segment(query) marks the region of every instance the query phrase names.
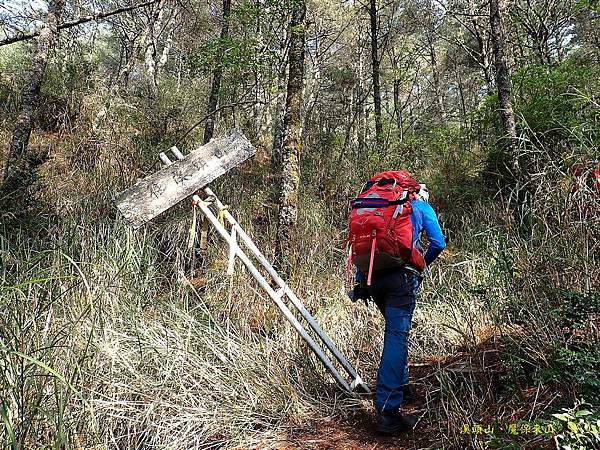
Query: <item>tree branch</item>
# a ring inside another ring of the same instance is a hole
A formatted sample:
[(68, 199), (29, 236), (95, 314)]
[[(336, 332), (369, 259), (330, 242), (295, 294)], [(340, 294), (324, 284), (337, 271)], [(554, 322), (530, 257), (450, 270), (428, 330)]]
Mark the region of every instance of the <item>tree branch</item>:
[[(122, 13), (154, 4), (159, 2), (161, 0), (150, 0), (139, 4), (130, 6), (117, 8), (106, 12), (84, 16), (72, 21), (62, 23), (58, 26), (58, 30), (62, 30), (83, 24), (88, 22), (101, 20)], [(18, 42), (24, 41), (39, 36), (41, 29), (32, 33), (17, 35), (0, 41), (0, 47)]]
[(251, 104), (263, 104), (264, 102), (253, 100), (248, 101), (239, 101), (235, 103), (230, 103), (216, 108), (209, 113), (204, 116), (189, 129), (181, 137), (177, 139), (173, 145), (174, 146), (178, 145), (181, 141), (185, 139), (190, 133), (204, 122), (211, 116), (216, 113), (222, 110), (229, 108), (234, 108), (237, 106)]

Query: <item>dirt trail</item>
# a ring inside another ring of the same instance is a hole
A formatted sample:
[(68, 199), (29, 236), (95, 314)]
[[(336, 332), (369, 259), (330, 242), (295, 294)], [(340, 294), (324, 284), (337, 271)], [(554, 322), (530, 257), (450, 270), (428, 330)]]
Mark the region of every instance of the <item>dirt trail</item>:
[[(483, 442), (489, 441), (493, 436), (465, 434), (461, 422), (459, 411), (452, 411), (452, 406), (447, 401), (440, 401), (438, 376), (443, 373), (444, 380), (451, 376), (458, 402), (475, 400), (478, 404), (469, 406), (479, 414), (479, 423), (492, 423), (495, 419), (504, 425), (522, 420), (529, 421), (549, 410), (559, 396), (556, 386), (536, 386), (524, 384), (515, 392), (508, 392), (502, 379), (509, 372), (499, 357), (501, 351), (494, 338), (483, 342), (470, 352), (460, 352), (451, 357), (424, 361), (411, 366), (411, 377), (420, 399), (407, 405), (403, 410), (420, 418), (415, 430), (396, 437), (386, 437), (378, 434), (375, 418), (371, 408), (358, 409), (349, 413), (347, 417), (315, 420), (304, 427), (296, 429), (280, 442), (265, 447), (280, 450), (382, 450), (420, 450), (485, 448)], [(539, 450), (555, 448), (551, 436), (508, 436), (501, 430), (496, 437), (514, 448)]]
[(409, 449), (423, 449), (432, 447), (431, 436), (435, 435), (429, 424), (422, 418), (415, 431), (404, 434), (398, 437), (388, 437), (382, 436), (377, 433), (375, 421), (373, 415), (365, 412), (355, 414), (351, 417), (342, 421), (327, 420), (319, 423), (314, 423), (314, 428), (298, 430), (296, 434), (274, 448), (278, 450), (306, 449), (311, 450), (345, 450), (382, 449), (387, 450), (396, 449), (400, 450)]

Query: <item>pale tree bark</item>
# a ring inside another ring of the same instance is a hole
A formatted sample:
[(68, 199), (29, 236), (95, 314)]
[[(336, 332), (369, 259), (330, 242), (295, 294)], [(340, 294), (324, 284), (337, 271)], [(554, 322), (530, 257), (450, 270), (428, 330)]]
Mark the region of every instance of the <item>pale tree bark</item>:
[(506, 149), (510, 156), (512, 167), (516, 175), (519, 171), (519, 162), (516, 153), (516, 125), (512, 102), (512, 90), (507, 62), (505, 52), (506, 42), (502, 22), (502, 17), (500, 5), (500, 0), (490, 0), (490, 22), (492, 34), (491, 35), (494, 52), (496, 75), (496, 84), (500, 105), (499, 114), (504, 134), (506, 138)]
[[(177, 27), (175, 23), (178, 11), (176, 6), (171, 8), (167, 11), (165, 0), (161, 0), (149, 17), (145, 32), (143, 45), (145, 45), (144, 58), (146, 66), (146, 70), (150, 84), (151, 94), (153, 98), (157, 95), (160, 82), (160, 77), (162, 70), (167, 63), (172, 44), (172, 37)], [(166, 33), (162, 50), (160, 50), (160, 39)]]
[(276, 259), (281, 262), (289, 245), (291, 230), (296, 223), (300, 180), (300, 168), (299, 161), (302, 144), (302, 121), (304, 70), (305, 46), (305, 19), (306, 7), (305, 0), (292, 0), (292, 15), (289, 28), (290, 37), (289, 64), (287, 91), (284, 120), (284, 134), (282, 152), (281, 184), (276, 246)]
[(516, 202), (513, 212), (513, 216), (522, 237), (528, 239), (531, 235), (532, 226), (531, 205), (532, 196), (527, 169), (527, 161), (522, 162), (518, 151), (516, 129), (516, 123), (512, 103), (512, 90), (505, 52), (505, 39), (502, 21), (502, 14), (499, 0), (490, 0), (490, 20), (496, 69), (496, 82), (500, 106), (499, 114), (506, 142), (505, 150), (512, 174), (511, 175), (515, 182)]
[(48, 4), (48, 12), (45, 23), (38, 36), (36, 49), (29, 75), (21, 93), (21, 109), (10, 140), (8, 157), (4, 172), (4, 181), (7, 181), (18, 164), (19, 160), (26, 154), (34, 122), (34, 115), (40, 99), (40, 92), (45, 70), (51, 55), (58, 43), (58, 28), (64, 5), (64, 0), (50, 0)]
[(155, 99), (158, 89), (157, 70), (156, 66), (157, 46), (157, 35), (160, 31), (162, 27), (162, 23), (164, 16), (164, 0), (161, 0), (158, 4), (156, 9), (151, 12), (148, 18), (148, 21), (144, 35), (145, 39), (143, 45), (145, 45), (144, 55), (144, 59), (146, 66), (146, 72), (150, 83), (151, 95)]
[(277, 79), (277, 94), (275, 98), (274, 113), (274, 117), (272, 129), (273, 143), (272, 142), (271, 164), (274, 169), (280, 171), (282, 162), (282, 152), (284, 125), (282, 118), (285, 113), (286, 89), (286, 81), (288, 70), (288, 57), (289, 37), (287, 28), (284, 26), (280, 43), (280, 55), (281, 55)]
[[(208, 117), (205, 124), (204, 137), (204, 143), (207, 143), (213, 138), (216, 120), (216, 110), (218, 106), (218, 102), (220, 93), (222, 74), (222, 67), (218, 64), (213, 72), (210, 95), (209, 96), (207, 111)], [(222, 23), (220, 36), (221, 40), (228, 38), (229, 34), (229, 19), (231, 7), (231, 0), (223, 0)]]
[[(491, 67), (490, 57), (488, 49), (489, 47), (489, 39), (487, 42), (483, 35), (478, 23), (476, 19), (472, 19), (473, 30), (473, 34), (475, 37), (478, 45), (479, 53), (479, 58), (478, 62), (482, 69), (488, 90), (491, 90), (493, 83), (493, 77)], [(485, 33), (485, 30), (482, 31)]]
[(370, 9), (369, 9), (371, 29), (371, 50), (372, 72), (374, 108), (375, 122), (376, 142), (378, 151), (383, 150), (383, 141), (384, 137), (383, 132), (381, 105), (380, 67), (380, 62), (378, 48), (378, 28), (377, 5), (377, 0), (370, 0)]

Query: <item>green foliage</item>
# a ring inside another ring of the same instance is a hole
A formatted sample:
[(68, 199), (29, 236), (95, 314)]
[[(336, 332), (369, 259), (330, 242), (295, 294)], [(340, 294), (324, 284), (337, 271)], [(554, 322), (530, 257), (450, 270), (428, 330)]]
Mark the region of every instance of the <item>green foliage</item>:
[(567, 409), (563, 409), (562, 412), (551, 415), (563, 425), (563, 431), (557, 437), (560, 450), (588, 450), (592, 448), (598, 448), (600, 445), (600, 413), (593, 411), (592, 405), (588, 404), (584, 401), (578, 401), (573, 408)]
[(577, 3), (576, 7), (577, 9), (581, 9), (588, 8), (593, 10), (597, 13), (600, 14), (600, 0), (581, 0)]
[(391, 143), (384, 168), (389, 170), (400, 167), (405, 167), (416, 175), (418, 179), (428, 184), (432, 193), (432, 199), (445, 210), (450, 210), (459, 204), (462, 209), (465, 203), (471, 203), (480, 196), (481, 192), (480, 176), (482, 167), (480, 163), (482, 153), (479, 147), (471, 142), (468, 134), (461, 129), (450, 127), (432, 126), (406, 136), (403, 140)]
[[(515, 113), (522, 154), (530, 161), (532, 152), (543, 149), (549, 157), (559, 159), (574, 151), (592, 157), (600, 143), (600, 109), (594, 95), (600, 88), (600, 74), (596, 66), (581, 64), (575, 55), (559, 64), (550, 66), (532, 65), (523, 66), (512, 76)], [(487, 165), (489, 170), (496, 174), (507, 175), (506, 168), (509, 156), (503, 149), (503, 137), (497, 112), (499, 108), (497, 93), (493, 93), (484, 100), (475, 116), (476, 127), (479, 131), (481, 142), (488, 145)]]
[(596, 91), (599, 87), (598, 80), (599, 73), (595, 67), (579, 64), (572, 59), (568, 59), (556, 67), (543, 66), (523, 67), (514, 76), (516, 112), (521, 121), (521, 127), (546, 142), (558, 153), (561, 149), (559, 143), (567, 141), (573, 141), (579, 137), (596, 144), (600, 143), (600, 111), (585, 93)]
[(582, 293), (567, 291), (564, 294), (564, 301), (559, 310), (564, 321), (563, 325), (568, 327), (572, 330), (580, 329), (589, 325), (591, 320), (600, 314), (600, 293), (588, 292), (590, 293)]
[(225, 38), (218, 38), (210, 42), (202, 47), (199, 52), (192, 56), (189, 61), (190, 67), (194, 72), (207, 73), (218, 67), (222, 69), (232, 69), (239, 72), (243, 72), (257, 67), (254, 56), (256, 44), (254, 38), (236, 38), (229, 37)]
[(595, 338), (591, 327), (600, 312), (600, 295), (593, 293), (584, 294), (573, 292), (567, 292), (564, 296), (564, 301), (552, 314), (561, 324), (565, 332), (565, 344), (556, 344), (551, 354), (552, 367), (540, 373), (540, 377), (542, 381), (566, 382), (571, 384), (580, 396), (584, 396), (596, 406), (600, 406), (600, 373), (598, 369), (600, 365), (600, 342)]
[(26, 45), (12, 45), (10, 46), (0, 47), (0, 110), (2, 113), (0, 117), (0, 124), (3, 119), (11, 117), (17, 110), (19, 103), (19, 93), (31, 61), (31, 55)]

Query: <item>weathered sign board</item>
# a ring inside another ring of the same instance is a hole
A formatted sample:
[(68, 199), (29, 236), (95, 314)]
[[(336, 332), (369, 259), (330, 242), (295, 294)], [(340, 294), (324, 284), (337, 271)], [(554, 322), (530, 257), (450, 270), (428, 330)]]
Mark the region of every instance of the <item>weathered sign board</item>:
[(194, 193), (231, 169), (248, 159), (255, 154), (256, 150), (244, 135), (238, 130), (234, 129), (225, 136), (213, 140), (187, 155), (182, 160), (176, 161), (152, 175), (138, 182), (133, 186), (118, 195), (115, 200), (116, 206), (126, 219), (133, 227), (137, 228)]

